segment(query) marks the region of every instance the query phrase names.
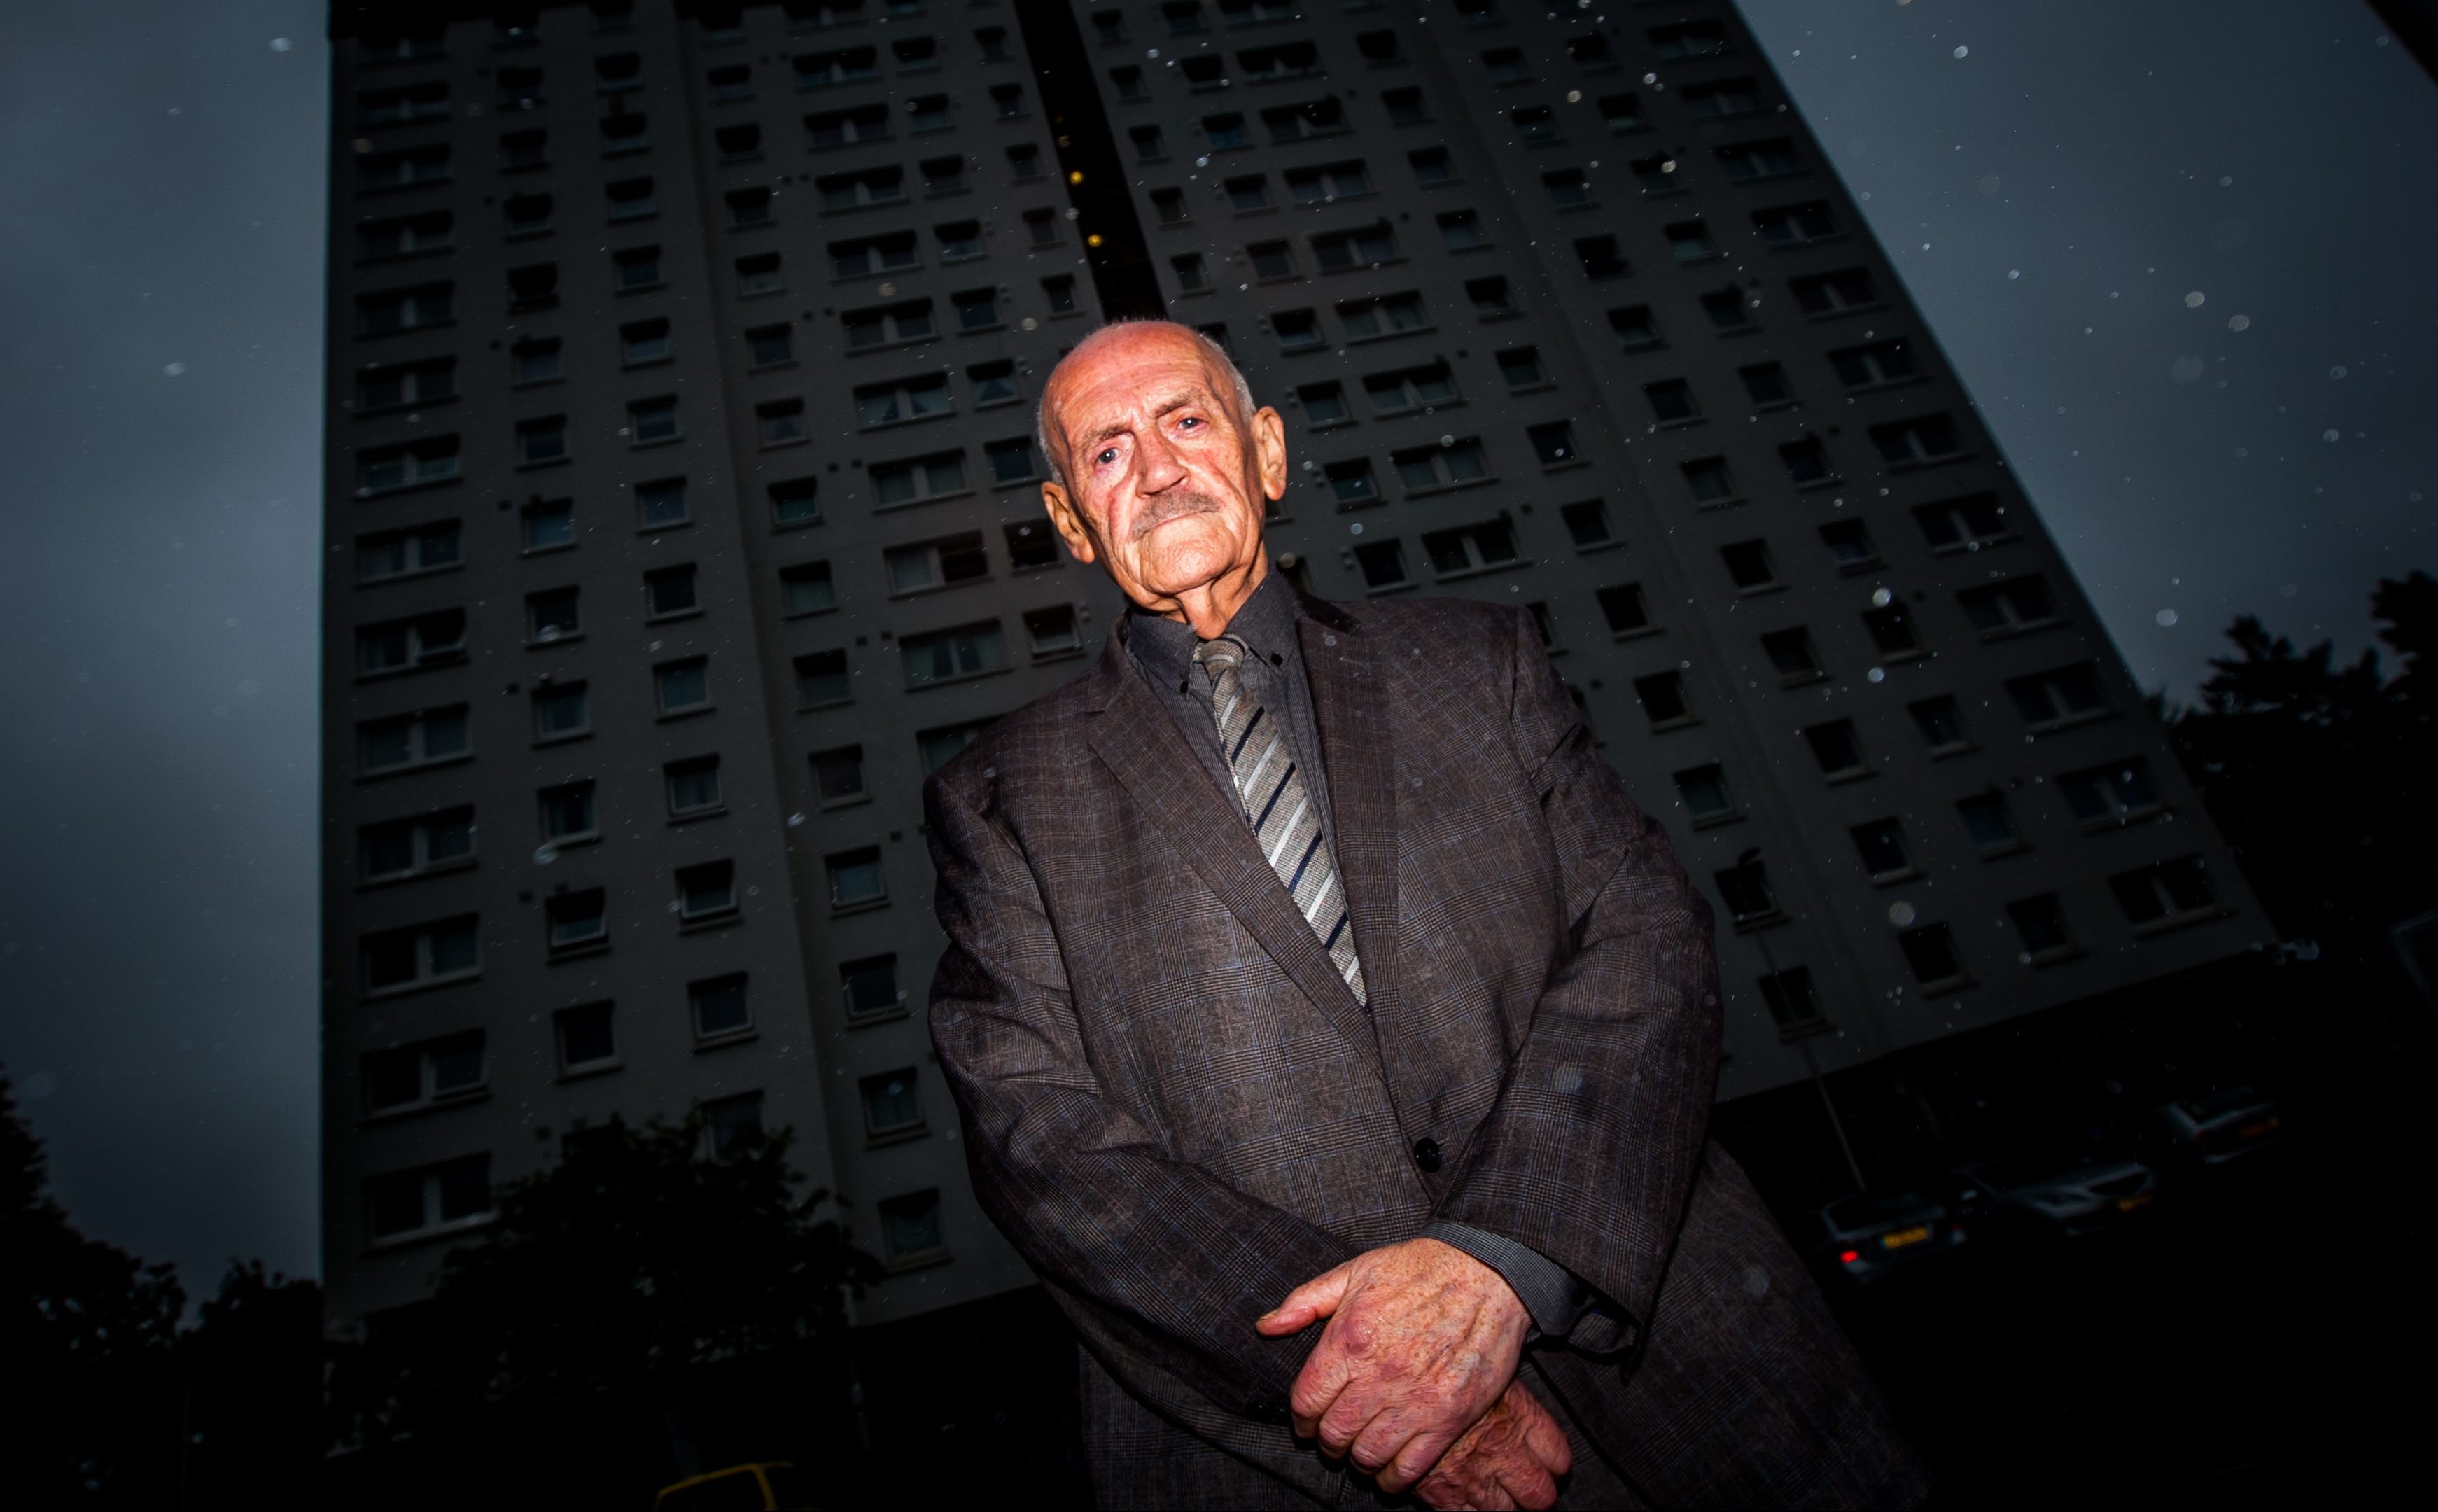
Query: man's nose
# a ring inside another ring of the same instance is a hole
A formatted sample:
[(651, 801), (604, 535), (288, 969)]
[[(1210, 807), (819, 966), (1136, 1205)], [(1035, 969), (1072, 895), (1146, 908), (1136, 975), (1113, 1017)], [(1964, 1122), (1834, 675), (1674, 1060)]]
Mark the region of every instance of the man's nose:
[(1175, 484), (1187, 476), (1180, 455), (1165, 435), (1155, 430), (1140, 446), (1138, 469), (1139, 488), (1144, 493), (1156, 493)]

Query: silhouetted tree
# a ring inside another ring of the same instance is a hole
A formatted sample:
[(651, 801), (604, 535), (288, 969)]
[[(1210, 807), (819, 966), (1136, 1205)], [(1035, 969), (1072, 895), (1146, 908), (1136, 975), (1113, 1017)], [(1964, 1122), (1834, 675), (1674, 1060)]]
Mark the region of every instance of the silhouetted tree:
[(2438, 870), (2429, 860), (2438, 842), (2438, 802), (2429, 777), (2438, 767), (2438, 695), (2426, 657), (2438, 646), (2438, 580), (2418, 571), (2400, 580), (2381, 580), (2371, 598), (2379, 637), (2401, 657), (2403, 674), (2383, 680), (2376, 651), (2367, 650), (2351, 665), (2337, 665), (2329, 642), (2301, 651), (2252, 616), (2238, 617), (2226, 632), (2236, 654), (2214, 659), (2198, 706), (2167, 712), (2170, 740), (2281, 934), (2312, 938), (2354, 959), (2376, 949), (2385, 925), (2438, 904)]
[(15, 1403), (0, 1418), (0, 1500), (28, 1507), (139, 1501), (154, 1491), (173, 1448), (173, 1345), (186, 1299), (168, 1265), (146, 1265), (131, 1254), (79, 1234), (48, 1191), (44, 1149), (19, 1118), (6, 1076), (0, 1076), (0, 1354)]
[(261, 1261), (232, 1262), (215, 1297), (201, 1304), (196, 1325), (179, 1338), (181, 1379), (180, 1415), (186, 1438), (179, 1477), (184, 1504), (192, 1507), (304, 1506), (311, 1503), (311, 1478), (322, 1454), (323, 1328), (321, 1290), (313, 1281), (267, 1272)]
[(800, 1196), (786, 1156), (792, 1132), (746, 1138), (714, 1153), (699, 1115), (676, 1124), (610, 1122), (565, 1140), (559, 1164), (499, 1190), (496, 1220), (481, 1239), (448, 1254), (432, 1297), (405, 1318), (381, 1320), (359, 1353), (344, 1362), (334, 1402), (344, 1435), (368, 1443), (480, 1430), (482, 1422), (541, 1418), (612, 1403), (648, 1406), (667, 1432), (674, 1468), (692, 1472), (695, 1411), (707, 1366), (751, 1358), (778, 1356), (802, 1363), (809, 1380), (839, 1365), (846, 1294), (881, 1275), (879, 1264), (852, 1244), (820, 1189)]

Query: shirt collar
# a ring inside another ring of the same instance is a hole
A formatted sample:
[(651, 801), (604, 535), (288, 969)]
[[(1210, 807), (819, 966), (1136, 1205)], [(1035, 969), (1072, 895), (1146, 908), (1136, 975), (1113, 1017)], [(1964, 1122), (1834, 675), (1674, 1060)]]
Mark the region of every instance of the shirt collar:
[[(1245, 641), (1251, 653), (1264, 660), (1300, 652), (1297, 644), (1297, 607), (1294, 591), (1274, 566), (1228, 624), (1227, 632)], [(1127, 648), (1146, 670), (1161, 680), (1186, 680), (1199, 639), (1190, 624), (1147, 611), (1129, 603)]]

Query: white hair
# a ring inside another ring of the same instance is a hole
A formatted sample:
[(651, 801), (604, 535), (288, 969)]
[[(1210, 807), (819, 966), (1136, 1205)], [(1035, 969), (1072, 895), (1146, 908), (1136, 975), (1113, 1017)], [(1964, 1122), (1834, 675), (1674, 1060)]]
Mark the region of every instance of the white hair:
[[(1142, 326), (1167, 326), (1189, 335), (1200, 345), (1205, 357), (1228, 378), (1238, 408), (1239, 426), (1248, 424), (1257, 408), (1248, 383), (1225, 348), (1209, 335), (1177, 322), (1164, 319), (1130, 318), (1113, 322), (1097, 328), (1062, 358), (1057, 367), (1063, 367), (1109, 333)], [(1045, 381), (1042, 399), (1036, 408), (1035, 446), (1055, 481), (1063, 486), (1068, 483), (1060, 453), (1051, 446), (1047, 403), (1051, 383)]]

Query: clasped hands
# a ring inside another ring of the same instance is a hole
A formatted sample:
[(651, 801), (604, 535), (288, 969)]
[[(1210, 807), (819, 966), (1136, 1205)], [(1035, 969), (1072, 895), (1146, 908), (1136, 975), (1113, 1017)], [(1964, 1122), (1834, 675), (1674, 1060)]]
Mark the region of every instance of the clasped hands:
[(1548, 1508), (1557, 1497), (1556, 1480), (1572, 1468), (1565, 1433), (1516, 1374), (1529, 1315), (1499, 1273), (1455, 1247), (1432, 1239), (1417, 1239), (1367, 1252), (1297, 1288), (1255, 1326), (1264, 1337), (1288, 1337), (1325, 1318), (1327, 1326), (1293, 1386), (1290, 1402), (1297, 1433), (1373, 1475), (1383, 1490), (1412, 1493), (1431, 1508)]

